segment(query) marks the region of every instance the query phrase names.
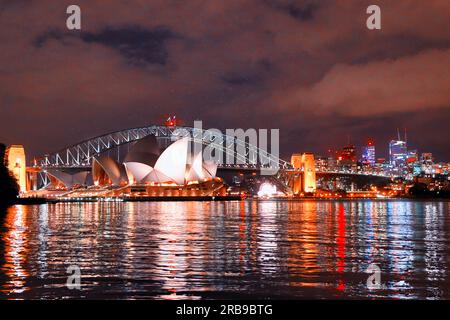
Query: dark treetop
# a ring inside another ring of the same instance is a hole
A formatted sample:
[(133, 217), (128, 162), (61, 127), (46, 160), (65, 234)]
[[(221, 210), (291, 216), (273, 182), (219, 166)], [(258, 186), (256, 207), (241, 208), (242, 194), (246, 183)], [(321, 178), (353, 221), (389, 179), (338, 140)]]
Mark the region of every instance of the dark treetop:
[(5, 150), (6, 148), (4, 144), (0, 143), (0, 203), (0, 208), (9, 206), (14, 203), (17, 197), (19, 188), (15, 179), (11, 173), (8, 169), (6, 165), (8, 164), (2, 159), (5, 159)]

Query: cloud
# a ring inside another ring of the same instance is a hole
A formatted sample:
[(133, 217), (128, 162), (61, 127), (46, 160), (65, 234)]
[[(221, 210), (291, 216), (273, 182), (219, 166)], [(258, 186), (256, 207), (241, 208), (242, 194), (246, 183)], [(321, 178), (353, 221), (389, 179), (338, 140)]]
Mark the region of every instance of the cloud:
[(77, 44), (69, 40), (80, 39), (86, 43), (99, 44), (117, 50), (127, 59), (130, 64), (138, 66), (143, 66), (146, 64), (166, 64), (168, 54), (166, 46), (166, 41), (178, 38), (177, 35), (167, 28), (159, 27), (150, 30), (144, 29), (139, 26), (125, 26), (123, 27), (108, 27), (98, 32), (91, 32), (75, 33), (66, 31), (62, 32), (55, 30), (48, 31), (39, 35), (33, 40), (33, 44), (38, 48), (43, 48), (49, 40), (55, 40), (66, 45), (72, 45)]
[(301, 87), (290, 95), (282, 104), (289, 110), (295, 109), (297, 106), (317, 114), (325, 114), (334, 113), (353, 116), (370, 116), (391, 113), (422, 110), (426, 108), (435, 108), (450, 107), (450, 79), (448, 71), (450, 67), (450, 50), (431, 50), (416, 55), (383, 61), (378, 61), (361, 65), (336, 64), (319, 82), (307, 87)]
[(305, 1), (298, 1), (296, 2), (288, 0), (280, 1), (272, 1), (264, 0), (264, 3), (269, 6), (282, 12), (284, 12), (293, 18), (302, 21), (307, 21), (312, 19), (317, 11), (319, 7), (319, 2), (309, 1), (311, 0)]
[(81, 37), (86, 43), (97, 43), (119, 50), (132, 64), (139, 65), (144, 65), (148, 63), (153, 64), (159, 64), (164, 65), (167, 61), (168, 53), (165, 44), (168, 40), (178, 37), (173, 32), (166, 28), (161, 27), (150, 30), (143, 29), (140, 27), (125, 27), (123, 28), (108, 28), (98, 33), (83, 33)]

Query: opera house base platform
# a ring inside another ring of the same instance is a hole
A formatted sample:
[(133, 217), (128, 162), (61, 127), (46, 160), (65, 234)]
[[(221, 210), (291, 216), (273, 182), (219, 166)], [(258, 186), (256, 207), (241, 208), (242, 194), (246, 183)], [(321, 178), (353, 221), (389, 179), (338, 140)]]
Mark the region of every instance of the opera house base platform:
[(52, 204), (61, 203), (84, 202), (82, 203), (91, 202), (151, 202), (194, 201), (239, 201), (243, 199), (242, 197), (233, 195), (228, 195), (224, 196), (175, 196), (167, 197), (163, 196), (159, 197), (148, 197), (144, 196), (134, 197), (117, 197), (111, 198), (101, 197), (79, 198), (19, 198), (16, 204), (21, 205), (38, 205), (48, 203)]
[(91, 186), (91, 187), (68, 190), (63, 189), (43, 190), (28, 193), (21, 198), (19, 202), (25, 204), (41, 203), (42, 201), (51, 203), (62, 202), (85, 202), (108, 201), (204, 201), (227, 200), (239, 200), (243, 198), (239, 195), (232, 195), (228, 194), (227, 189), (221, 178), (216, 177), (214, 178), (206, 179), (202, 182), (191, 182), (185, 185), (179, 185), (172, 183), (165, 183), (141, 184), (110, 187)]

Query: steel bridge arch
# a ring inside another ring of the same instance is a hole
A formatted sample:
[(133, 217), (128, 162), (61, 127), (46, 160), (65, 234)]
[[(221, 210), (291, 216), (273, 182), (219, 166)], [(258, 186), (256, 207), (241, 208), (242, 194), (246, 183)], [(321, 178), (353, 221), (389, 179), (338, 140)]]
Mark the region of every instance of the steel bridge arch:
[[(65, 167), (87, 167), (91, 165), (91, 160), (99, 154), (115, 147), (121, 146), (141, 139), (149, 135), (154, 135), (157, 137), (170, 137), (189, 136), (191, 141), (202, 143), (203, 145), (210, 146), (220, 151), (226, 156), (231, 156), (236, 160), (234, 164), (219, 163), (219, 167), (236, 167), (249, 166), (252, 168), (271, 168), (275, 169), (288, 170), (292, 169), (291, 164), (271, 154), (266, 151), (236, 137), (218, 133), (212, 130), (206, 130), (190, 127), (151, 125), (152, 126), (141, 127), (122, 130), (113, 132), (86, 140), (70, 146), (52, 154), (48, 154), (38, 160), (35, 166), (40, 168)], [(244, 149), (246, 154), (242, 154), (234, 150), (234, 147)], [(258, 165), (258, 158), (260, 162)]]

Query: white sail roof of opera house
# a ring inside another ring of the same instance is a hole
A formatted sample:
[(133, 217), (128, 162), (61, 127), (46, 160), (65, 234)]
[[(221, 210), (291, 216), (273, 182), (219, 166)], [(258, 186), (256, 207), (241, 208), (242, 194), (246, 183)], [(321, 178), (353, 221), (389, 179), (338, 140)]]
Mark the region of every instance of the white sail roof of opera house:
[(187, 181), (202, 180), (205, 178), (205, 169), (203, 168), (202, 161), (202, 152), (198, 152), (196, 156), (190, 158), (191, 165), (187, 164), (188, 167), (186, 171), (186, 176), (185, 178)]
[(128, 176), (124, 166), (115, 160), (110, 157), (106, 155), (102, 155), (102, 156), (95, 158), (92, 165), (92, 174), (94, 182), (98, 184), (103, 171), (108, 177), (109, 177), (113, 185), (119, 185), (128, 182)]
[(131, 177), (129, 178), (131, 181), (131, 178), (135, 178), (136, 182), (142, 182), (142, 181), (153, 169), (152, 167), (144, 163), (136, 162), (125, 162), (124, 164), (127, 171), (127, 173), (131, 174)]
[(182, 138), (174, 142), (170, 145), (160, 154), (155, 136), (149, 136), (140, 140), (132, 145), (125, 157), (122, 164), (110, 159), (105, 154), (95, 160), (93, 170), (95, 179), (99, 174), (98, 169), (103, 169), (105, 174), (109, 177), (112, 184), (117, 185), (122, 184), (125, 176), (129, 184), (166, 183), (173, 183), (178, 185), (182, 185), (196, 181), (204, 181), (205, 179), (214, 178), (217, 170), (217, 165), (211, 162), (203, 162), (202, 156), (202, 152), (198, 152), (196, 155), (192, 156), (190, 150), (190, 142), (189, 138)]
[(68, 188), (72, 188), (75, 185), (85, 185), (89, 173), (88, 171), (74, 172), (65, 172), (61, 170), (50, 168), (51, 169), (47, 169), (47, 173), (55, 178), (64, 185)]
[(157, 161), (155, 165), (154, 170), (163, 174), (168, 177), (177, 184), (181, 185), (185, 183), (185, 176), (187, 160), (189, 139), (187, 138), (183, 138), (171, 144), (160, 156)]
[(218, 168), (217, 164), (212, 161), (205, 161), (203, 164), (203, 168), (206, 172), (206, 175), (211, 177), (215, 177), (217, 172), (217, 168)]

